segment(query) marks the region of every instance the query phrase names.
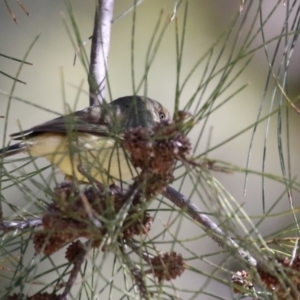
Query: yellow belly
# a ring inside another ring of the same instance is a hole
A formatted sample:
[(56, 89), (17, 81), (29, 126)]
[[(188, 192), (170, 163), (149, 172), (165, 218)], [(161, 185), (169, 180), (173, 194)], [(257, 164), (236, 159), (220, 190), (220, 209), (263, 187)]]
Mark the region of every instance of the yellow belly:
[(59, 168), (65, 174), (73, 177), (80, 181), (88, 182), (89, 180), (78, 171), (78, 167), (83, 168), (84, 172), (93, 178), (104, 184), (107, 184), (121, 180), (124, 181), (129, 180), (137, 174), (129, 160), (129, 157), (116, 141), (110, 138), (100, 137), (89, 134), (81, 133), (77, 134), (76, 141), (70, 141), (66, 134), (50, 133), (45, 133), (32, 138), (28, 140), (28, 150), (33, 157), (44, 157), (52, 164)]

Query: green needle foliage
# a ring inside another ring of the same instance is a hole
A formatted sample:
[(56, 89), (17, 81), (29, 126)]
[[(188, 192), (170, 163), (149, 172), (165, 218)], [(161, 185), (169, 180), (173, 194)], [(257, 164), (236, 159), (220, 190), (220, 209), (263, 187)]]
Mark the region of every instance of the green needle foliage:
[[(109, 187), (98, 183), (84, 168), (81, 172), (90, 180), (84, 185), (75, 181), (66, 182), (54, 167), (41, 164), (32, 157), (0, 157), (0, 208), (1, 212), (0, 233), (0, 299), (113, 299), (300, 299), (298, 239), (300, 231), (298, 222), (299, 210), (297, 201), (300, 189), (297, 170), (298, 159), (293, 153), (299, 152), (295, 144), (294, 119), (298, 118), (297, 93), (290, 92), (290, 70), (297, 52), (300, 10), (299, 1), (238, 1), (227, 25), (208, 43), (198, 36), (201, 46), (196, 57), (189, 54), (189, 45), (195, 42), (193, 32), (199, 30), (190, 22), (200, 4), (187, 0), (175, 1), (171, 11), (162, 11), (159, 6), (151, 12), (151, 29), (140, 32), (148, 24), (146, 18), (141, 21), (141, 9), (152, 0), (139, 1), (115, 2), (116, 14), (112, 22), (111, 52), (114, 52), (115, 39), (124, 39), (114, 34), (114, 28), (120, 25), (126, 37), (126, 47), (130, 48), (130, 55), (125, 57), (120, 49), (117, 56), (111, 57), (107, 66), (106, 91), (108, 102), (114, 98), (116, 82), (109, 65), (125, 59), (128, 67), (123, 78), (129, 78), (128, 94), (149, 96), (156, 91), (157, 79), (165, 67), (174, 70), (173, 77), (163, 80), (172, 82), (173, 99), (168, 104), (173, 110), (173, 120), (150, 129), (139, 128), (114, 136), (136, 168), (142, 171), (133, 182), (117, 182)], [(37, 36), (19, 58), (11, 62), (20, 64), (16, 74), (1, 69), (0, 73), (12, 80), (12, 87), (0, 91), (7, 104), (3, 122), (3, 146), (8, 146), (8, 120), (13, 108), (13, 102), (61, 115), (49, 109), (17, 96), (16, 85), (24, 80), (21, 74), (28, 61), (35, 63), (29, 55), (40, 41)], [(87, 80), (90, 65), (86, 39), (81, 33), (80, 12), (72, 1), (66, 1), (64, 27), (76, 54), (76, 63), (83, 67)], [(263, 88), (254, 88), (257, 108), (249, 124), (238, 126), (233, 133), (227, 133), (226, 122), (234, 117), (248, 118), (248, 112), (242, 109), (239, 100), (250, 91), (248, 76), (258, 54), (263, 56), (260, 68), (255, 75), (263, 79)], [(78, 85), (75, 99), (67, 99), (65, 74), (61, 72), (62, 93), (66, 112), (71, 111), (69, 105), (89, 96), (83, 82)], [(222, 138), (215, 142), (217, 127), (216, 119), (224, 130)], [(4, 0), (8, 13), (15, 19), (14, 7)], [(174, 58), (171, 66), (161, 64), (161, 56), (169, 63), (169, 56)], [(244, 161), (242, 165), (234, 160), (242, 150)], [(276, 28), (269, 30), (280, 11), (281, 15)], [(171, 34), (173, 43), (172, 54), (167, 46)], [(13, 55), (2, 53), (0, 59), (12, 59)], [(231, 181), (242, 194), (227, 187)], [(276, 160), (269, 157), (272, 152), (278, 153)], [(30, 9), (17, 2), (24, 12)], [(259, 155), (254, 150), (259, 139)], [(223, 112), (228, 106), (230, 117)], [(260, 158), (259, 167), (255, 164)]]

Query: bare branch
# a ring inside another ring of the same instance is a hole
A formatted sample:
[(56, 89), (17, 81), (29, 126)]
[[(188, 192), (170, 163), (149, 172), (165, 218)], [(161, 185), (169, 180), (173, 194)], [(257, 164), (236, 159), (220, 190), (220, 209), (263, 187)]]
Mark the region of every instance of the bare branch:
[(42, 225), (42, 220), (40, 219), (34, 219), (36, 220), (20, 221), (4, 221), (0, 223), (0, 230), (3, 231), (11, 231), (20, 229), (22, 230), (30, 228), (34, 228)]
[(166, 190), (161, 194), (168, 199), (178, 207), (186, 211), (186, 213), (205, 228), (210, 236), (223, 248), (227, 248), (231, 252), (238, 258), (242, 260), (251, 266), (256, 266), (257, 262), (250, 254), (239, 246), (234, 240), (229, 237), (206, 215), (193, 203), (183, 195), (172, 187), (168, 186)]
[(91, 53), (90, 58), (89, 85), (90, 89), (90, 105), (97, 105), (103, 101), (105, 94), (105, 86), (107, 67), (107, 62), (109, 50), (110, 40), (110, 36), (113, 13), (114, 0), (98, 0), (98, 6), (95, 11), (94, 28), (92, 39)]
[(85, 260), (86, 254), (87, 254), (89, 250), (91, 245), (91, 241), (89, 240), (83, 245), (82, 246), (79, 253), (78, 253), (76, 258), (73, 263), (74, 265), (72, 270), (71, 270), (69, 278), (67, 282), (64, 290), (62, 294), (59, 299), (61, 300), (65, 300), (68, 299), (68, 296), (71, 290), (74, 285), (78, 275), (80, 271), (80, 269)]

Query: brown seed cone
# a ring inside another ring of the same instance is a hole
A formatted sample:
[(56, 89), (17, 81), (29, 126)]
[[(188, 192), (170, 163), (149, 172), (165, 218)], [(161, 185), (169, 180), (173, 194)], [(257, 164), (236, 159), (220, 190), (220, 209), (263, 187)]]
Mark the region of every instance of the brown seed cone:
[(175, 279), (176, 277), (181, 275), (184, 272), (185, 268), (185, 264), (181, 254), (177, 254), (176, 252), (168, 252), (161, 254), (152, 258), (151, 261), (153, 268), (154, 276), (158, 278), (159, 281), (165, 280), (170, 281), (171, 279)]
[[(79, 255), (84, 251), (84, 247), (82, 243), (78, 240), (76, 241), (71, 243), (68, 247), (65, 254), (65, 257), (69, 262), (73, 263), (78, 260), (78, 257), (82, 257)], [(83, 261), (79, 262), (80, 263)]]

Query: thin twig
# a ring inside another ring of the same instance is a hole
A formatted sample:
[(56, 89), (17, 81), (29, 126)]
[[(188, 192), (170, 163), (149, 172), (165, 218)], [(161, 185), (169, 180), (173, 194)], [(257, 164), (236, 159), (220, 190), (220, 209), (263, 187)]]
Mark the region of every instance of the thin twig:
[(140, 257), (146, 262), (150, 265), (151, 263), (152, 265), (152, 260), (154, 256), (149, 253), (145, 251), (141, 251), (141, 248), (135, 245), (132, 241), (133, 240), (127, 239), (126, 241), (126, 245), (132, 249), (136, 255)]
[(30, 15), (29, 12), (22, 3), (18, 0), (17, 1), (17, 2), (21, 8), (27, 15), (28, 17)]
[(215, 223), (206, 215), (192, 202), (179, 192), (172, 187), (168, 186), (166, 190), (161, 194), (165, 197), (178, 207), (186, 211), (187, 214), (203, 226), (204, 226), (208, 233), (222, 248), (226, 248), (236, 256), (236, 257), (241, 259), (249, 265), (252, 266), (257, 266), (257, 261), (250, 254), (239, 246), (234, 240), (229, 237), (220, 229), (216, 223)]
[(36, 220), (20, 221), (4, 221), (0, 223), (0, 230), (5, 231), (12, 231), (20, 229), (25, 230), (23, 229), (34, 228), (42, 225), (42, 219), (34, 219)]
[(113, 15), (114, 0), (98, 0), (98, 6), (95, 12), (94, 27), (91, 50), (90, 61), (89, 81), (90, 93), (90, 105), (96, 105), (100, 104), (103, 100), (105, 95), (105, 85), (107, 69), (107, 62), (109, 50), (110, 40), (111, 27)]
[(4, 0), (4, 2), (9, 13), (11, 17), (16, 24), (18, 24), (17, 21), (16, 17), (10, 8), (7, 2), (7, 0)]
[(80, 271), (80, 269), (82, 265), (85, 260), (86, 254), (87, 254), (89, 250), (91, 245), (91, 240), (87, 241), (81, 251), (77, 256), (75, 262), (74, 260), (74, 265), (72, 270), (71, 270), (69, 278), (67, 282), (64, 290), (61, 296), (60, 295), (60, 300), (64, 300), (68, 299), (68, 296), (73, 286)]
[(123, 255), (122, 257), (124, 263), (128, 268), (134, 281), (135, 285), (138, 289), (140, 296), (141, 299), (150, 299), (147, 291), (147, 287), (141, 270), (135, 265), (124, 249), (120, 247), (120, 249)]

